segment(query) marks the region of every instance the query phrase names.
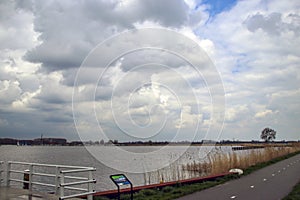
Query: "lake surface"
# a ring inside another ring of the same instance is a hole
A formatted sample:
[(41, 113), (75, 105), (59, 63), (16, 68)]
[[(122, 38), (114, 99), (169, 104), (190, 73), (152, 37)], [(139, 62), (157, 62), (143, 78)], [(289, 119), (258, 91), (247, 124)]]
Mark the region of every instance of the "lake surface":
[[(109, 175), (119, 173), (124, 173), (133, 183), (133, 185), (142, 185), (152, 183), (157, 183), (162, 175), (163, 174), (165, 181), (179, 178), (177, 172), (182, 170), (179, 167), (183, 164), (194, 162), (202, 162), (205, 160), (205, 156), (210, 152), (227, 152), (231, 151), (231, 147), (206, 147), (194, 146), (190, 147), (180, 146), (170, 146), (167, 148), (160, 146), (127, 146), (123, 147), (103, 146), (89, 146), (85, 147), (79, 146), (72, 147), (66, 146), (0, 146), (0, 161), (16, 161), (40, 163), (50, 164), (69, 165), (94, 167), (98, 170), (93, 174), (97, 180), (96, 187), (97, 192), (110, 189), (115, 189), (115, 186), (109, 178)], [(187, 174), (180, 174), (181, 178), (189, 178)]]

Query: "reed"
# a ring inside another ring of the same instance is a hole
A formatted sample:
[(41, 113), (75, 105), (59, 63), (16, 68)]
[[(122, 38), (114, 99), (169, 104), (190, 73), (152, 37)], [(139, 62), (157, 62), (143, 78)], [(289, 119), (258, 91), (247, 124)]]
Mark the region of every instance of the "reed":
[(230, 169), (235, 168), (245, 169), (249, 167), (260, 163), (267, 162), (271, 160), (300, 150), (300, 145), (295, 145), (291, 147), (271, 147), (267, 146), (266, 148), (262, 149), (254, 149), (247, 152), (239, 153), (235, 152), (227, 153), (217, 152), (219, 153), (209, 153), (207, 156), (207, 162), (200, 163), (194, 162), (184, 165), (183, 165), (182, 169), (188, 171), (195, 173), (196, 172), (202, 175), (208, 175), (221, 173), (228, 172)]
[(272, 146), (267, 146), (263, 149), (255, 149), (244, 151), (239, 151), (237, 152), (233, 151), (228, 153), (224, 152), (218, 147), (207, 154), (205, 161), (193, 161), (189, 163), (182, 165), (177, 161), (166, 167), (155, 171), (149, 172), (144, 173), (144, 183), (145, 185), (149, 184), (180, 180), (196, 177), (198, 177), (222, 173), (228, 172), (230, 169), (234, 168), (245, 169), (263, 162), (267, 162), (275, 158), (281, 157), (300, 150), (300, 145), (297, 143), (288, 147)]

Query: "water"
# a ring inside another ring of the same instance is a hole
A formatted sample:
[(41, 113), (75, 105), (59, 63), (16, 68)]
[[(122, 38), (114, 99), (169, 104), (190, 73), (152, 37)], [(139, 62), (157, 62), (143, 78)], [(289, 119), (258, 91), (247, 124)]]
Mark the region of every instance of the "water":
[[(97, 180), (95, 189), (99, 191), (115, 189), (115, 186), (109, 178), (109, 175), (119, 173), (125, 173), (135, 186), (158, 182), (159, 177), (162, 173), (166, 173), (165, 178), (174, 179), (178, 178), (172, 173), (177, 170), (178, 172), (180, 164), (190, 163), (194, 161), (199, 162), (205, 160), (205, 155), (212, 151), (221, 151), (226, 152), (230, 151), (231, 147), (214, 148), (216, 147), (203, 147), (195, 146), (187, 148), (182, 146), (172, 146), (166, 149), (160, 146), (132, 146), (120, 147), (122, 152), (126, 152), (127, 157), (124, 157), (120, 151), (116, 151), (116, 148), (109, 146), (93, 146), (87, 147), (77, 146), (73, 147), (65, 146), (0, 146), (0, 161), (15, 161), (41, 163), (48, 164), (69, 165), (94, 167), (98, 170), (93, 174)], [(166, 166), (165, 168), (158, 171), (154, 170), (162, 166)], [(186, 175), (182, 174), (182, 178), (188, 178)], [(94, 155), (93, 157), (90, 152)]]

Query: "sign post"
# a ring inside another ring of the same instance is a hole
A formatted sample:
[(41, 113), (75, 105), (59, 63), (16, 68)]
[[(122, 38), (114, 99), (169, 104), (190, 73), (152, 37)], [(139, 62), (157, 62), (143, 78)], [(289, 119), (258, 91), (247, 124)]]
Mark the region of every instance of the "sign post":
[(120, 200), (120, 186), (129, 185), (130, 185), (131, 193), (131, 200), (133, 200), (133, 186), (129, 179), (123, 174), (117, 174), (113, 175), (110, 175), (110, 179), (114, 182), (118, 189), (118, 200)]

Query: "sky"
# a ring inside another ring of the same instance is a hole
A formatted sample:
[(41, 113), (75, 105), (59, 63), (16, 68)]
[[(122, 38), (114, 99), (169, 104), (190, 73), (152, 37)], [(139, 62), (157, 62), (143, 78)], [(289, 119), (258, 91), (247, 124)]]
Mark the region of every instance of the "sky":
[(7, 137), (27, 139), (41, 137), (63, 137), (69, 140), (84, 140), (117, 139), (121, 141), (147, 140), (160, 141), (174, 141), (211, 139), (216, 140), (259, 140), (261, 132), (266, 126), (277, 130), (277, 140), (299, 140), (300, 114), (300, 2), (296, 0), (287, 1), (273, 0), (243, 0), (239, 1), (227, 0), (164, 0), (142, 0), (64, 1), (10, 0), (0, 2), (0, 137)]

